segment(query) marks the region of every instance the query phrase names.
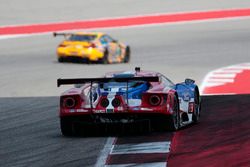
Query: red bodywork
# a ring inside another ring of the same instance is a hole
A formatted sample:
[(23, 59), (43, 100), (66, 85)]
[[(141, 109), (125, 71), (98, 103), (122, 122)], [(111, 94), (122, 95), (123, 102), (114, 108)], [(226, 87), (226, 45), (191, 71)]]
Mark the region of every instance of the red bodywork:
[[(119, 99), (119, 105), (113, 108), (112, 114), (124, 113), (133, 114), (161, 114), (168, 115), (172, 114), (173, 110), (174, 100), (174, 96), (176, 95), (176, 91), (164, 85), (160, 78), (159, 82), (149, 82), (150, 87), (147, 91), (142, 94), (141, 103), (139, 106), (127, 106), (127, 99), (120, 95), (115, 95), (115, 99)], [(109, 113), (107, 109), (100, 104), (103, 100), (107, 98), (107, 96), (99, 96), (97, 100), (91, 104), (88, 94), (90, 89), (90, 84), (85, 84), (79, 88), (73, 88), (63, 93), (60, 98), (60, 117), (71, 116), (87, 115), (94, 114), (104, 114)], [(161, 73), (147, 72), (136, 72), (135, 76), (144, 77), (150, 76), (154, 76), (161, 77)], [(107, 77), (111, 76), (117, 73), (109, 73), (104, 76)]]

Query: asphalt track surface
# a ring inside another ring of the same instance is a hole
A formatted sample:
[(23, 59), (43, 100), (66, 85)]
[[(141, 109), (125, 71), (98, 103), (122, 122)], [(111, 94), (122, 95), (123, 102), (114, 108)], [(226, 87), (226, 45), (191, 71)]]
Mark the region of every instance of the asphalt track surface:
[[(59, 97), (35, 97), (31, 98), (0, 98), (1, 109), (0, 116), (0, 153), (1, 157), (0, 166), (12, 166), (10, 167), (30, 166), (94, 166), (98, 157), (99, 153), (109, 134), (95, 137), (89, 137), (85, 138), (81, 137), (67, 138), (61, 136), (59, 129), (59, 124), (56, 110), (58, 110), (57, 102)], [(201, 123), (196, 125), (190, 126), (179, 131), (174, 136), (171, 153), (168, 160), (168, 166), (247, 166), (250, 162), (248, 157), (249, 153), (250, 136), (249, 125), (249, 106), (250, 95), (237, 95), (233, 96), (203, 96)], [(166, 133), (145, 133), (149, 136), (164, 136)], [(123, 135), (127, 135), (126, 131)]]
[(249, 166), (250, 162), (249, 156), (250, 150), (250, 138), (249, 119), (250, 115), (249, 110), (250, 104), (249, 106), (250, 95), (229, 95), (227, 96), (211, 96), (203, 97), (204, 102), (202, 106), (203, 108), (202, 118), (200, 123), (191, 127), (181, 130), (176, 133), (172, 142), (171, 154), (168, 160), (168, 166), (181, 166), (185, 167), (200, 166), (229, 166), (236, 167), (243, 166), (241, 167)]
[[(131, 45), (132, 49), (132, 61), (128, 64), (105, 65), (65, 64), (56, 63), (55, 48), (61, 40), (60, 38), (52, 38), (52, 35), (45, 35), (22, 38), (0, 40), (0, 74), (1, 78), (0, 87), (0, 166), (83, 166), (93, 166), (106, 141), (107, 136), (83, 138), (65, 138), (60, 135), (57, 113), (58, 107), (58, 95), (68, 87), (56, 88), (56, 79), (62, 77), (90, 77), (99, 76), (108, 71), (132, 69), (136, 66), (140, 66), (144, 69), (158, 71), (168, 76), (175, 82), (183, 81), (186, 76), (196, 79), (197, 83), (201, 83), (205, 74), (210, 71), (220, 67), (249, 61), (250, 45), (250, 18), (243, 19), (231, 19), (218, 21), (200, 22), (181, 24), (142, 27), (121, 29), (108, 29), (100, 30), (110, 34), (116, 38)], [(65, 10), (65, 6), (69, 7), (66, 1), (46, 3), (36, 2), (26, 0), (21, 4), (16, 1), (7, 1), (0, 6), (1, 25), (9, 25), (63, 21), (116, 16), (149, 14), (153, 13), (172, 12), (250, 7), (250, 3), (230, 0), (217, 2), (199, 1), (186, 2), (174, 1), (166, 1), (160, 5), (155, 0), (154, 3), (137, 1), (130, 5), (132, 1), (123, 1), (119, 3), (108, 1), (105, 5), (111, 5), (115, 10), (108, 10), (96, 1), (88, 1), (83, 11), (80, 0), (69, 6), (76, 10)], [(225, 98), (219, 96), (217, 100), (212, 97), (204, 98), (203, 108), (202, 127), (209, 127), (213, 113), (220, 111), (230, 111), (232, 107), (237, 108), (237, 112), (228, 117), (231, 121), (242, 109), (239, 101), (235, 106), (227, 106), (226, 104), (242, 99), (248, 100), (249, 96), (230, 96)], [(89, 8), (94, 5), (102, 12), (95, 12)], [(183, 130), (183, 132), (192, 130), (193, 126)], [(243, 139), (250, 139), (247, 133)], [(25, 9), (28, 3), (30, 9)], [(218, 104), (216, 110), (212, 107)], [(243, 119), (243, 124), (249, 119)], [(222, 129), (219, 125), (215, 128)], [(122, 6), (128, 6), (129, 10)], [(145, 7), (141, 7), (142, 2)], [(57, 15), (53, 14), (57, 10)]]
[(25, 0), (20, 1), (18, 0), (14, 0), (10, 1), (6, 1), (0, 5), (0, 14), (1, 26), (10, 25), (24, 24), (45, 23), (52, 22), (69, 21), (91, 19), (112, 17), (116, 17), (134, 15), (140, 15), (156, 13), (173, 13), (186, 11), (215, 10), (225, 9), (240, 8), (245, 8), (250, 6), (250, 1), (225, 0), (191, 0), (187, 1), (179, 0), (156, 0), (152, 1), (138, 0), (107, 0), (103, 1), (97, 0), (86, 1), (79, 0), (75, 0), (71, 2), (64, 0), (45, 0), (41, 1)]

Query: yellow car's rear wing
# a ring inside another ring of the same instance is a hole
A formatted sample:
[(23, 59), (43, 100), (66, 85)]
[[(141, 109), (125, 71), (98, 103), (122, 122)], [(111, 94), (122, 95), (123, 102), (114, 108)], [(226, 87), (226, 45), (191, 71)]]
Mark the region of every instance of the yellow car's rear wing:
[(53, 35), (54, 37), (59, 36), (65, 36), (63, 37), (69, 36), (74, 34), (72, 33), (61, 33), (53, 32)]

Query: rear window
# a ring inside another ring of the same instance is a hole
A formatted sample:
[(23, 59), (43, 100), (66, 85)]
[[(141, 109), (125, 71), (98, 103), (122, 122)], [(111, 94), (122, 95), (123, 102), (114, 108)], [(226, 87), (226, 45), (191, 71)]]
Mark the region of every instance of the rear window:
[(72, 35), (67, 39), (70, 41), (83, 41), (90, 42), (94, 40), (96, 40), (94, 39), (98, 36), (94, 35)]
[(109, 82), (101, 84), (100, 83), (100, 87), (104, 89), (117, 88), (126, 88), (128, 86), (128, 88), (134, 88), (146, 83), (147, 82), (141, 81), (136, 81), (132, 82), (128, 82), (128, 84), (127, 86), (127, 82)]

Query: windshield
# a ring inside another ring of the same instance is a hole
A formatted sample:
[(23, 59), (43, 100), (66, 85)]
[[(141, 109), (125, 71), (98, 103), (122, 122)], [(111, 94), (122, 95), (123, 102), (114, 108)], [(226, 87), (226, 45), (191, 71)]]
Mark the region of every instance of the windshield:
[(94, 39), (98, 36), (94, 35), (72, 35), (67, 39), (70, 41), (83, 41), (90, 42), (94, 40), (96, 40)]

